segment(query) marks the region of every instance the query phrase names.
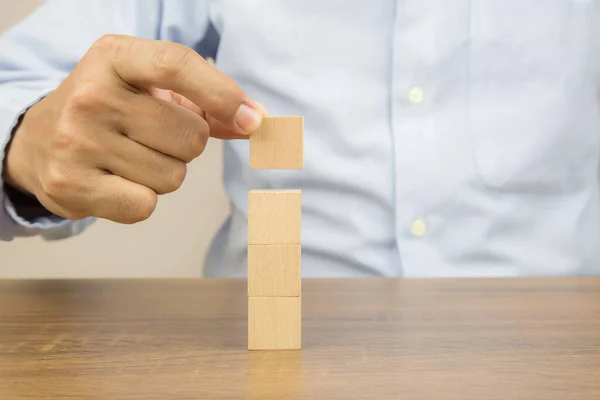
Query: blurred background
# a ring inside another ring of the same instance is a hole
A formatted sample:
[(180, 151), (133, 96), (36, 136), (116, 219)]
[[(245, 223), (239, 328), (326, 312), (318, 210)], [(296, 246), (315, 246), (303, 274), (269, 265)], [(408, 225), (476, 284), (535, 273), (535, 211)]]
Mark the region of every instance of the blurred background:
[[(100, 220), (80, 236), (59, 242), (46, 242), (38, 238), (18, 239), (12, 242), (0, 242), (0, 278), (117, 277), (162, 277), (201, 276), (204, 258), (212, 237), (228, 213), (228, 202), (221, 183), (222, 166), (220, 142), (211, 140), (204, 154), (190, 165), (186, 181), (179, 191), (160, 198), (155, 214), (147, 221), (131, 226), (124, 226)], [(42, 0), (0, 0), (0, 34), (8, 29), (42, 3)]]

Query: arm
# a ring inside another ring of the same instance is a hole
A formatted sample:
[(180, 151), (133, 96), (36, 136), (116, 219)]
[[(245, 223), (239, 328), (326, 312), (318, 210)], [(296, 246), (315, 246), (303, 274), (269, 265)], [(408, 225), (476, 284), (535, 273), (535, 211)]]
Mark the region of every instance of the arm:
[[(7, 178), (5, 156), (10, 148), (11, 139), (26, 111), (58, 86), (69, 74), (89, 48), (98, 38), (107, 33), (129, 35), (143, 38), (173, 40), (191, 46), (199, 42), (207, 29), (208, 21), (207, 1), (113, 0), (49, 0), (31, 15), (0, 38), (0, 177)], [(67, 238), (82, 231), (95, 219), (90, 217), (75, 221), (60, 217), (46, 210), (35, 197), (24, 193), (0, 178), (0, 240), (11, 240), (18, 236), (30, 236), (39, 235), (47, 239)]]

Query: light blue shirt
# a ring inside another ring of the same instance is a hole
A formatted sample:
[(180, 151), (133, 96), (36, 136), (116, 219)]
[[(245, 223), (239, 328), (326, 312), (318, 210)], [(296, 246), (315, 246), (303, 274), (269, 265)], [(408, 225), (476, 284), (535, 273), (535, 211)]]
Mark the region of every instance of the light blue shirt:
[[(0, 142), (5, 142), (20, 113), (61, 82), (93, 42), (104, 33), (118, 33), (179, 42), (194, 48), (205, 57), (216, 57), (216, 66), (236, 80), (249, 95), (266, 105), (272, 115), (303, 115), (305, 123), (305, 169), (300, 171), (249, 171), (248, 142), (238, 141), (224, 143), (224, 183), (231, 200), (231, 214), (216, 237), (207, 261), (206, 276), (246, 276), (247, 196), (251, 188), (294, 188), (303, 190), (302, 248), (304, 276), (388, 276), (429, 277), (597, 275), (600, 271), (600, 203), (598, 181), (600, 133), (600, 1), (590, 0), (218, 0), (212, 1), (190, 0), (51, 0), (0, 39)], [(4, 196), (0, 227), (2, 241), (29, 234), (61, 239), (82, 232), (93, 220), (75, 222), (56, 219), (23, 220)]]

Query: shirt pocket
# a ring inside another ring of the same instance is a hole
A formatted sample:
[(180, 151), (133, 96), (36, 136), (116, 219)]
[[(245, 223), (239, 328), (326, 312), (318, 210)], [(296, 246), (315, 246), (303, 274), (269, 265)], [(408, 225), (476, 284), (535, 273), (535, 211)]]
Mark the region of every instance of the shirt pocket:
[(473, 0), (470, 7), (468, 78), (468, 129), (472, 138), (476, 170), (483, 183), (493, 189), (537, 191), (564, 191), (585, 185), (598, 169), (597, 159), (600, 131), (600, 108), (597, 104), (600, 74), (595, 26), (599, 24), (598, 0)]

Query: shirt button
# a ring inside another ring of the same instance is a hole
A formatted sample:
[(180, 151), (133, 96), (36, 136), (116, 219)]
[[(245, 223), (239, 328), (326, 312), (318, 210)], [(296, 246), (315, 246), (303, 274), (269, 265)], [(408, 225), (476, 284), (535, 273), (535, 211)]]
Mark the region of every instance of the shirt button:
[(411, 103), (416, 104), (420, 103), (423, 101), (424, 97), (424, 93), (422, 89), (417, 87), (414, 87), (409, 91), (408, 98)]
[(207, 57), (206, 60), (209, 65), (214, 66), (215, 66), (215, 62), (214, 58), (211, 57)]
[(411, 233), (415, 236), (419, 237), (423, 236), (426, 232), (427, 227), (426, 222), (420, 219), (416, 219), (418, 220), (413, 221), (411, 225)]

